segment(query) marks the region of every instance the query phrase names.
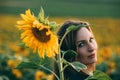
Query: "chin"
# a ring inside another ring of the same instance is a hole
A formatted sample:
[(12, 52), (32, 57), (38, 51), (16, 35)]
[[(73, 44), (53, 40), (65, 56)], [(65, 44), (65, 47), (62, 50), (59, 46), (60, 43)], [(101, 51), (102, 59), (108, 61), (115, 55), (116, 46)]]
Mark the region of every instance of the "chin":
[(88, 64), (93, 64), (97, 62), (97, 59), (94, 58), (94, 59), (88, 61)]

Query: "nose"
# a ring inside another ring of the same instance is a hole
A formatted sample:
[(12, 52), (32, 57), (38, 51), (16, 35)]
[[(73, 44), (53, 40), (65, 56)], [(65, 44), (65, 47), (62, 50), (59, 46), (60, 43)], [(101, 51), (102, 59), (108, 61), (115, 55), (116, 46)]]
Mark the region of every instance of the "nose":
[(94, 51), (94, 47), (95, 47), (92, 43), (88, 43), (88, 50), (89, 52), (93, 52)]

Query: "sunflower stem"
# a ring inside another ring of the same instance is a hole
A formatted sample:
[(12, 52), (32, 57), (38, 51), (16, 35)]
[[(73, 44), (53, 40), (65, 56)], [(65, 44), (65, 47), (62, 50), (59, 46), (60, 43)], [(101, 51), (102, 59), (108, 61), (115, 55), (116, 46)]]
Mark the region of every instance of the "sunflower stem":
[(59, 46), (61, 47), (63, 40), (65, 37), (70, 31), (66, 31), (62, 38), (60, 42), (60, 45)]
[(57, 56), (58, 62), (57, 62), (59, 70), (59, 74), (60, 80), (64, 80), (64, 74), (62, 70), (63, 70), (63, 64), (60, 51), (60, 47), (59, 50), (59, 54)]
[(62, 62), (63, 57), (61, 56), (61, 52), (60, 48), (65, 37), (69, 32), (68, 30), (63, 36), (60, 42), (59, 49), (59, 54), (57, 55), (58, 61), (58, 66), (59, 70), (60, 80), (64, 80), (64, 72), (63, 69), (64, 71), (63, 66), (63, 60)]

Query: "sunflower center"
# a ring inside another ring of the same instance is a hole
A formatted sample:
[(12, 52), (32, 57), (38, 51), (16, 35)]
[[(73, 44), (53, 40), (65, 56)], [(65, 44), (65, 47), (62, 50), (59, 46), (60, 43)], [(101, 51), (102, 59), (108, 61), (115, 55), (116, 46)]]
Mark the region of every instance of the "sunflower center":
[(41, 30), (40, 30), (37, 28), (33, 28), (32, 31), (34, 35), (39, 41), (44, 43), (49, 41), (50, 39), (50, 34), (48, 35), (46, 35), (46, 32), (49, 30), (45, 28)]

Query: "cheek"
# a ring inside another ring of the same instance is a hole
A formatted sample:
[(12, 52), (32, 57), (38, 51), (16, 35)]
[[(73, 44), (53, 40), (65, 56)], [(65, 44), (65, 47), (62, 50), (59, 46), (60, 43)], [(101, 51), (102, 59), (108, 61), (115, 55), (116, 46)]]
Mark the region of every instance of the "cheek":
[(94, 39), (91, 43), (94, 50), (98, 48), (98, 46), (96, 40)]
[(76, 58), (76, 60), (80, 62), (85, 64), (87, 61), (87, 53), (85, 49), (83, 47), (82, 49), (78, 49), (78, 53), (77, 51), (78, 55)]
[(94, 50), (96, 53), (95, 52), (96, 56), (96, 60), (97, 58), (98, 46), (96, 42), (94, 44)]
[(83, 49), (78, 49), (78, 50), (77, 53), (78, 51), (78, 56), (83, 57), (85, 57), (87, 54), (86, 49), (82, 48)]
[(97, 42), (94, 43), (95, 49), (96, 51), (98, 48)]

